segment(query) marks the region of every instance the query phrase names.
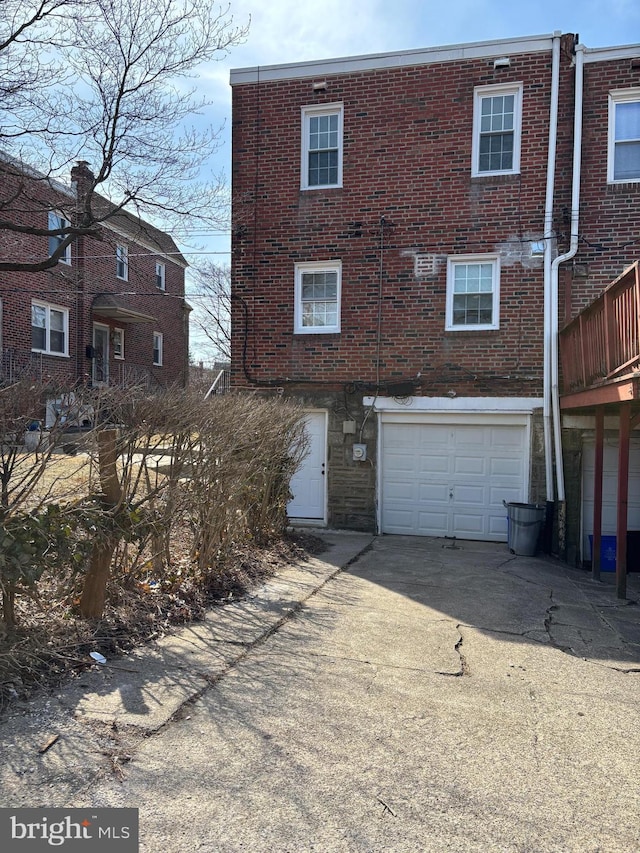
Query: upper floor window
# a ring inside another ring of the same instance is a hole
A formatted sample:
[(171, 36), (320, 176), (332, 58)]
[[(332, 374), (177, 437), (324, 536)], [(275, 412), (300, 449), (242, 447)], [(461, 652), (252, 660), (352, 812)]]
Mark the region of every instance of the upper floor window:
[(508, 174), (514, 174), (520, 172), (520, 160), (522, 84), (507, 84), (475, 88), (474, 95), (474, 112), (472, 154), (472, 176)]
[[(50, 211), (48, 215), (48, 231), (56, 231), (70, 227), (70, 222), (61, 213), (54, 211)], [(49, 236), (49, 256), (53, 255), (61, 243), (65, 240), (67, 235), (63, 234)], [(67, 264), (71, 264), (71, 246), (67, 245), (58, 261)]]
[(640, 88), (633, 89), (612, 91), (609, 97), (609, 139), (608, 162), (608, 182), (615, 182), (640, 181)]
[(127, 281), (128, 279), (128, 247), (120, 244), (116, 246), (116, 274), (118, 278)]
[(163, 334), (159, 332), (153, 332), (153, 366), (163, 366)]
[(499, 328), (499, 259), (497, 255), (452, 256), (448, 259), (447, 276), (446, 330), (486, 330)]
[(68, 329), (69, 313), (67, 309), (34, 300), (31, 306), (32, 350), (47, 354), (62, 355), (68, 355)]
[(301, 188), (306, 189), (338, 187), (342, 186), (343, 109), (342, 104), (332, 104), (319, 107), (303, 107), (302, 112), (302, 143)]
[(329, 261), (297, 264), (295, 270), (295, 296), (294, 333), (335, 333), (340, 331), (341, 261)]
[(164, 263), (160, 262), (156, 262), (155, 267), (156, 271), (155, 276), (156, 283), (156, 287), (161, 290), (166, 290), (166, 267)]

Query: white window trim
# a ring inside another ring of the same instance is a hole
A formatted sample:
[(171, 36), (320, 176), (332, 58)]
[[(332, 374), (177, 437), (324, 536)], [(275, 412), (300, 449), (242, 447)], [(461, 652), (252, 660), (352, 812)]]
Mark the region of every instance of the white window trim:
[[(121, 280), (128, 281), (129, 262), (128, 259), (128, 246), (121, 244), (116, 244), (116, 277)], [(124, 267), (124, 275), (120, 275), (118, 272), (121, 260)]]
[[(113, 334), (114, 338), (112, 347), (112, 351), (114, 359), (119, 360), (125, 360), (125, 329), (118, 327), (113, 327)], [(115, 343), (115, 339), (118, 333), (120, 334), (121, 344), (121, 353), (117, 355)]]
[[(162, 262), (156, 261), (155, 268), (156, 288), (162, 291), (166, 291), (166, 264)], [(160, 284), (158, 284), (158, 280), (160, 277)]]
[[(342, 187), (343, 177), (343, 103), (332, 103), (319, 105), (302, 107), (301, 112), (302, 121), (301, 168), (301, 190), (322, 190)], [(309, 117), (329, 114), (338, 114), (338, 179), (336, 183), (310, 186), (308, 178), (309, 128)]]
[[(57, 210), (51, 210), (48, 214), (48, 230), (56, 230), (59, 228), (65, 227), (71, 224), (69, 220), (65, 217), (63, 213)], [(57, 261), (67, 265), (71, 265), (71, 243), (65, 247), (64, 254)], [(56, 222), (52, 221), (55, 216)], [(51, 237), (50, 239), (59, 239)]]
[[(471, 255), (454, 255), (447, 258), (446, 308), (445, 331), (482, 331), (499, 329), (500, 287), (500, 256), (496, 254), (475, 254)], [(466, 265), (476, 263), (491, 263), (493, 267), (493, 291), (492, 324), (468, 324), (462, 325), (453, 323), (453, 300), (454, 266), (462, 264)]]
[[(69, 309), (55, 304), (45, 302), (41, 300), (31, 299), (30, 308), (35, 305), (44, 308), (46, 312), (45, 331), (46, 347), (42, 349), (31, 347), (31, 352), (41, 353), (45, 355), (57, 357), (69, 357)], [(50, 338), (51, 326), (50, 315), (51, 309), (63, 313), (64, 352), (50, 350)]]
[[(333, 334), (341, 332), (341, 282), (342, 264), (340, 260), (330, 260), (332, 261), (303, 262), (295, 265), (294, 325), (294, 334)], [(301, 290), (302, 284), (302, 273), (316, 271), (337, 271), (337, 292), (336, 296), (337, 306), (337, 323), (333, 326), (325, 326), (311, 327), (303, 326)]]
[(156, 348), (156, 338), (158, 341), (158, 360), (156, 361), (154, 356), (153, 366), (159, 367), (163, 367), (163, 333), (154, 330), (153, 335), (153, 352)]
[[(505, 84), (483, 86), (474, 88), (473, 130), (472, 143), (472, 177), (481, 177), (514, 174), (520, 174), (521, 145), (523, 88), (523, 83), (509, 83)], [(514, 94), (514, 129), (513, 166), (510, 170), (479, 171), (481, 102), (485, 96)]]
[(607, 172), (607, 182), (611, 184), (619, 184), (636, 183), (640, 182), (640, 177), (636, 178), (632, 178), (614, 179), (615, 152), (615, 111), (618, 104), (627, 102), (640, 101), (640, 88), (630, 88), (622, 90), (612, 90), (609, 94), (608, 125), (608, 149)]

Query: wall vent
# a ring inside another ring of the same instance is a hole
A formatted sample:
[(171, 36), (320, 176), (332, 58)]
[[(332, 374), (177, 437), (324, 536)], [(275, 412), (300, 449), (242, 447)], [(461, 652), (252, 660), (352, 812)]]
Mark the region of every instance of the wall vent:
[(432, 276), (436, 274), (436, 255), (418, 254), (414, 255), (414, 269), (416, 277), (421, 278)]

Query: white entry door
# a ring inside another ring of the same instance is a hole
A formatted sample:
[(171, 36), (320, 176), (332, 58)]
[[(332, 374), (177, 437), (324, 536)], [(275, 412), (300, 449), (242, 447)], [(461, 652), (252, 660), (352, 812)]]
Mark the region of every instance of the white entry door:
[(309, 412), (304, 415), (305, 428), (308, 444), (308, 453), (291, 481), (291, 491), (293, 496), (288, 505), (287, 510), (290, 519), (324, 523), (326, 519), (326, 456), (327, 412)]
[(528, 463), (527, 435), (525, 427), (508, 423), (500, 424), (476, 418), (477, 423), (383, 423), (381, 491), (382, 503), (381, 532), (491, 541), (507, 541), (507, 512), (502, 501), (521, 501), (525, 500)]

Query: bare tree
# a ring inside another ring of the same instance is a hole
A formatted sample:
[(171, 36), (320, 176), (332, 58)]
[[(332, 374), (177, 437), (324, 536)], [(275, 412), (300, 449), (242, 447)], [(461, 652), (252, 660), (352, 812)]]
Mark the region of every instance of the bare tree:
[(58, 39), (63, 20), (70, 20), (83, 4), (83, 0), (4, 0), (0, 6), (0, 99), (3, 123), (0, 127), (0, 139), (4, 142), (35, 132), (41, 132), (47, 125), (32, 124), (38, 113), (36, 106), (39, 94), (55, 83), (62, 82), (62, 74), (51, 53), (46, 51)]
[[(197, 98), (189, 80), (205, 62), (222, 57), (246, 36), (248, 27), (235, 25), (228, 8), (215, 7), (210, 0), (4, 0), (0, 6), (0, 144), (6, 153), (0, 159), (0, 231), (56, 238), (57, 246), (50, 256), (44, 239), (42, 258), (0, 258), (0, 271), (35, 271), (53, 267), (76, 236), (97, 232), (98, 226), (124, 209), (139, 216), (150, 216), (167, 230), (186, 217), (201, 217), (202, 221), (220, 226), (226, 217), (226, 196), (222, 181), (201, 182), (204, 163), (218, 145), (218, 129), (194, 126), (208, 101)], [(93, 175), (77, 195), (60, 196), (61, 217), (53, 224), (48, 218), (51, 180), (66, 173), (71, 163), (79, 160), (89, 164)]]
[(208, 262), (193, 270), (195, 292), (188, 297), (194, 308), (191, 321), (206, 342), (206, 348), (214, 361), (231, 362), (230, 330), (230, 307), (231, 303), (230, 268), (223, 266), (219, 266), (212, 262)]

